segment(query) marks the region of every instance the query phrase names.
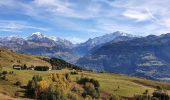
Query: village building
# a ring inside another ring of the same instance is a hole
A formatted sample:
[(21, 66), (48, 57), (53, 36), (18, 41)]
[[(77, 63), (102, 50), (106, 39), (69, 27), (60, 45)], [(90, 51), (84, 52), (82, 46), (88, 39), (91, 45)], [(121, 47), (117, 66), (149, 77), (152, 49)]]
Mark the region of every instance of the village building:
[(21, 70), (22, 68), (22, 66), (20, 65), (13, 65), (13, 69)]

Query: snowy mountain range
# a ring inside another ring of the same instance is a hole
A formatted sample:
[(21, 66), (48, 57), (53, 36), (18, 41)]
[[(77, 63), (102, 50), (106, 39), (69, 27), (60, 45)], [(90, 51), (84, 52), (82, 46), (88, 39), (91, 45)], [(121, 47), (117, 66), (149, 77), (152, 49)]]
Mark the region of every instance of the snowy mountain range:
[(19, 53), (30, 54), (34, 55), (47, 56), (53, 58), (59, 58), (86, 68), (93, 69), (100, 71), (105, 71), (114, 72), (132, 75), (158, 80), (163, 78), (170, 77), (169, 73), (170, 71), (170, 57), (169, 53), (170, 47), (170, 34), (164, 34), (159, 36), (151, 35), (144, 37), (140, 37), (134, 36), (130, 34), (118, 31), (113, 33), (105, 35), (90, 39), (83, 43), (78, 44), (74, 44), (68, 40), (62, 39), (58, 37), (46, 36), (39, 32), (34, 33), (30, 36), (26, 38), (16, 37), (17, 36), (5, 37), (0, 37), (0, 47), (7, 48), (11, 49)]
[(73, 53), (71, 49), (75, 45), (70, 42), (70, 41), (63, 39), (59, 38), (51, 39), (51, 38), (46, 36), (39, 32), (35, 32), (37, 33), (34, 33), (30, 36), (26, 38), (17, 37), (15, 36), (5, 37), (1, 37), (0, 40), (0, 47), (12, 49), (14, 51), (21, 53), (37, 55), (44, 56), (54, 57), (62, 59), (69, 61), (71, 59), (76, 57)]
[[(44, 56), (54, 57), (63, 59), (70, 62), (74, 63), (78, 60), (80, 56), (85, 55), (94, 48), (99, 47), (108, 42), (110, 42), (117, 39), (119, 37), (133, 37), (133, 35), (132, 35), (118, 31), (113, 33), (104, 35), (99, 37), (93, 38), (95, 39), (90, 39), (84, 43), (78, 44), (74, 44), (68, 40), (53, 36), (46, 36), (40, 32), (32, 33), (32, 35), (26, 38), (17, 37), (17, 36), (4, 37), (0, 37), (0, 47), (3, 47), (8, 48), (20, 53), (30, 54)], [(123, 40), (125, 39), (123, 38), (122, 38)]]
[[(102, 46), (103, 44), (116, 40), (114, 39), (118, 40), (118, 38), (122, 37), (136, 37), (130, 34), (118, 31), (115, 32), (111, 33), (112, 34), (107, 34), (102, 36), (96, 37), (92, 39), (91, 38), (85, 42), (80, 44), (76, 47), (75, 46), (74, 50), (76, 53), (77, 54), (81, 56), (84, 56), (85, 55), (94, 48)], [(125, 40), (123, 38), (121, 39)]]

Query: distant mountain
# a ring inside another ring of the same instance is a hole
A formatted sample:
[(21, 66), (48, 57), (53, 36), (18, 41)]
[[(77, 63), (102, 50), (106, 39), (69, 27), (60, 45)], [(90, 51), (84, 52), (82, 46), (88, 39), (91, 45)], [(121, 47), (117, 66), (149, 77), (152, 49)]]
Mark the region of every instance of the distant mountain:
[[(108, 42), (115, 41), (113, 40), (117, 41), (115, 40), (116, 38), (118, 42), (118, 38), (120, 39), (119, 37), (134, 37), (133, 35), (118, 31), (110, 34), (108, 34), (101, 36), (91, 39), (90, 39), (84, 43), (79, 44), (78, 46), (74, 48), (75, 53), (82, 56), (86, 55), (86, 54), (94, 48), (97, 48)], [(125, 40), (122, 38), (121, 38), (121, 41)]]
[(81, 66), (83, 66), (87, 68), (94, 69), (102, 71), (114, 72), (126, 74), (139, 76), (143, 77), (157, 80), (168, 79), (170, 78), (170, 50), (170, 33), (166, 34), (164, 34), (159, 36), (151, 35), (144, 37), (132, 39), (125, 41), (121, 41), (117, 42), (113, 41), (106, 44), (87, 55), (78, 60), (77, 64)]
[(75, 46), (70, 41), (58, 38), (58, 37), (53, 38), (53, 39), (49, 37), (45, 36), (41, 33), (39, 32), (35, 32), (37, 33), (34, 33), (29, 37), (25, 39), (24, 38), (16, 37), (5, 37), (0, 39), (0, 47), (3, 47), (11, 49), (19, 53), (30, 54), (42, 56), (54, 57), (66, 60), (71, 62), (75, 60), (73, 59), (77, 59), (72, 50), (72, 48)]
[(133, 38), (133, 36), (129, 34), (117, 31), (111, 34), (107, 34), (103, 36), (97, 37), (93, 39), (89, 39), (87, 42), (79, 44), (79, 45), (74, 44), (67, 40), (56, 37), (46, 36), (39, 32), (33, 33), (32, 34), (32, 35), (26, 38), (17, 37), (15, 36), (5, 37), (1, 37), (0, 40), (0, 47), (3, 47), (11, 49), (19, 53), (30, 54), (36, 55), (43, 56), (53, 57), (62, 59), (72, 63), (75, 63), (79, 58), (79, 56), (82, 56), (89, 53), (105, 44), (106, 43), (112, 41), (122, 41), (127, 40)]
[(27, 41), (38, 44), (39, 45), (52, 47), (57, 46), (61, 46), (65, 48), (73, 48), (74, 45), (69, 41), (67, 40), (56, 37), (51, 38), (51, 37), (44, 36), (42, 33), (38, 32), (35, 32), (37, 33), (33, 33), (29, 38), (28, 36)]

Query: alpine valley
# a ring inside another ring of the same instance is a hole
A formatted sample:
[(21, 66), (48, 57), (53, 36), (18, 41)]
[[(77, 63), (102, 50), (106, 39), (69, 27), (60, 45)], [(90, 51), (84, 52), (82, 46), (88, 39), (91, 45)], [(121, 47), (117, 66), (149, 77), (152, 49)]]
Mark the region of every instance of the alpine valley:
[(170, 77), (170, 52), (169, 54), (170, 48), (170, 33), (164, 34), (158, 36), (154, 35), (151, 35), (143, 37), (136, 36), (123, 32), (118, 31), (108, 34), (91, 39), (90, 39), (83, 43), (78, 44), (74, 44), (67, 40), (56, 37), (52, 38), (44, 35), (40, 32), (34, 33), (30, 36), (26, 38), (16, 37), (0, 37), (0, 47), (7, 48), (19, 53), (35, 55), (42, 56), (47, 56), (53, 58), (59, 58), (82, 67), (85, 68), (98, 71), (102, 71), (118, 73), (126, 74), (136, 76), (142, 77), (154, 80), (169, 81)]

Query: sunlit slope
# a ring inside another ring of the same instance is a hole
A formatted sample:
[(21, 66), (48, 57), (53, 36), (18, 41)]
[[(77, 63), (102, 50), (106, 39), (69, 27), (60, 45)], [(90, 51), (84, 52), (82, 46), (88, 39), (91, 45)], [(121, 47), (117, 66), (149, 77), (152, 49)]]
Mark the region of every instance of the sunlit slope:
[(38, 65), (49, 66), (49, 67), (52, 66), (48, 63), (42, 60), (37, 58), (37, 57), (29, 55), (19, 54), (16, 53), (8, 50), (6, 49), (0, 49), (0, 67), (10, 67), (14, 64), (21, 65), (26, 64), (28, 66), (34, 65), (34, 66)]
[[(135, 95), (144, 93), (146, 91), (144, 90), (149, 90), (149, 93), (152, 93), (156, 88), (156, 86), (159, 86), (163, 88), (169, 92), (170, 88), (170, 84), (168, 83), (159, 82), (148, 80), (141, 78), (134, 77), (118, 74), (100, 73), (90, 72), (84, 71), (82, 72), (78, 72), (78, 74), (76, 75), (71, 75), (72, 80), (71, 84), (72, 83), (76, 82), (76, 80), (81, 78), (82, 76), (91, 78), (96, 79), (99, 81), (100, 85), (101, 96), (107, 94), (113, 94), (125, 97), (131, 97)], [(3, 68), (3, 70), (7, 70), (8, 72), (13, 71), (16, 75), (14, 76), (8, 75), (7, 78), (9, 80), (6, 84), (5, 81), (1, 81), (0, 88), (0, 92), (2, 92), (2, 91), (9, 95), (13, 96), (14, 93), (13, 92), (17, 90), (22, 90), (22, 89), (14, 87), (13, 84), (14, 83), (18, 80), (22, 82), (22, 85), (26, 85), (33, 75), (40, 75), (44, 77), (44, 78), (48, 78), (51, 73), (68, 73), (72, 70), (62, 69), (64, 70), (54, 70), (45, 72), (26, 70), (14, 70), (10, 68)], [(8, 87), (11, 88), (7, 90), (4, 88)]]

